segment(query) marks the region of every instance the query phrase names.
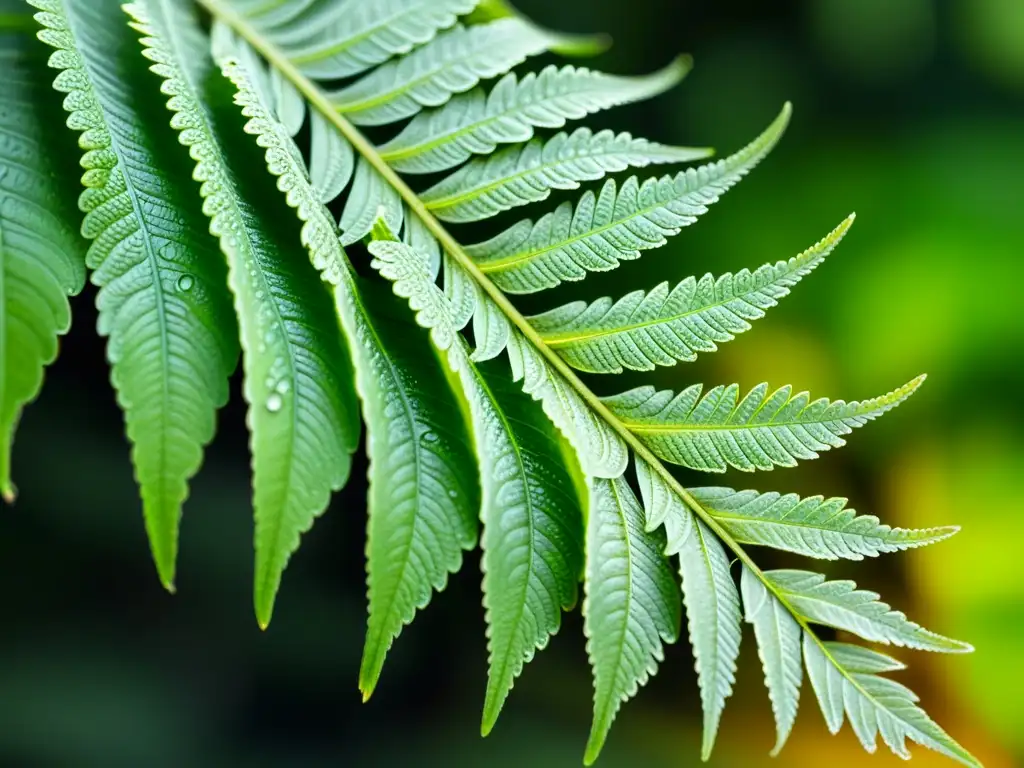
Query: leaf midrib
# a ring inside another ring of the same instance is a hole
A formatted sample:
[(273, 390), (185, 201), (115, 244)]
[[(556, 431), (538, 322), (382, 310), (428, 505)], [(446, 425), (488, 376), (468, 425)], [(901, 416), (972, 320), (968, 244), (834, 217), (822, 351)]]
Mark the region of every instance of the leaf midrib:
[(795, 610), (740, 544), (704, 508), (690, 492), (685, 489), (643, 442), (629, 431), (608, 408), (579, 378), (563, 359), (547, 346), (536, 331), (505, 295), (486, 275), (460, 244), (428, 210), (415, 192), (381, 157), (372, 144), (336, 110), (316, 85), (302, 74), (275, 46), (266, 40), (223, 0), (194, 0), (212, 15), (231, 26), (287, 78), (326, 119), (336, 127), (355, 149), (399, 194), (410, 209), (424, 224), (441, 245), (476, 281), (479, 286), (502, 310), (506, 317), (578, 394), (629, 446), (637, 457), (651, 467), (668, 486), (715, 534), (766, 587), (795, 619), (802, 629), (843, 676), (859, 688), (849, 672), (837, 662), (823, 641), (814, 633), (806, 619)]

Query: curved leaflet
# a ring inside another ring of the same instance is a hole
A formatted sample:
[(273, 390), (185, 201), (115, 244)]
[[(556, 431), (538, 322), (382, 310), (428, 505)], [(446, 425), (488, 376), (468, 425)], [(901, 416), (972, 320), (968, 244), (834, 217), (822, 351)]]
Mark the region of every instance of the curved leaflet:
[(173, 590), (181, 508), (188, 494), (188, 481), (201, 465), (203, 447), (214, 435), (216, 410), (228, 400), (227, 378), (235, 365), (237, 349), (222, 260), (208, 234), (194, 185), (184, 171), (188, 163), (170, 128), (154, 77), (136, 64), (140, 58), (138, 45), (118, 4), (85, 0), (33, 0), (42, 41), (55, 48), (49, 65), (60, 70), (53, 87), (64, 93), (69, 127), (80, 132), (85, 189), (78, 202), (85, 215), (82, 231), (92, 242), (86, 258), (98, 287), (99, 331), (107, 336), (112, 381), (124, 414), (152, 552), (162, 583)]
[(83, 289), (85, 278), (85, 245), (69, 224), (78, 218), (72, 193), (56, 181), (63, 160), (73, 162), (70, 148), (59, 141), (41, 141), (53, 115), (33, 96), (49, 87), (45, 62), (26, 31), (0, 31), (0, 69), (5, 74), (0, 81), (0, 499), (13, 504), (16, 492), (11, 477), (11, 455), (14, 435), (22, 409), (37, 396), (42, 386), (44, 367), (56, 359), (58, 337), (68, 330), (72, 318), (67, 298)]
[(327, 506), (332, 491), (341, 488), (347, 480), (360, 429), (351, 366), (329, 296), (316, 272), (292, 257), (298, 229), (253, 202), (270, 177), (252, 174), (254, 142), (241, 144), (230, 139), (238, 125), (237, 113), (226, 92), (207, 89), (213, 65), (193, 16), (172, 0), (147, 0), (129, 7), (155, 72), (163, 78), (174, 127), (196, 162), (195, 173), (211, 233), (218, 237), (229, 268), (229, 285), (234, 295), (244, 354), (245, 375), (244, 394), (249, 404), (248, 423), (251, 435), (256, 556), (254, 598), (258, 623), (268, 626), (283, 571), (301, 536)]

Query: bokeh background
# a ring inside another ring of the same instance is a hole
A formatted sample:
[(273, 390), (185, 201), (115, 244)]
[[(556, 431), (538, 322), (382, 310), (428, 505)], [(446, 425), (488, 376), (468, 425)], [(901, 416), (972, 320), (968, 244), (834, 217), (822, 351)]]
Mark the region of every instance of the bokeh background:
[[(594, 64), (611, 72), (639, 73), (660, 67), (681, 50), (694, 54), (697, 68), (681, 88), (648, 104), (618, 110), (594, 122), (659, 140), (734, 150), (758, 133), (788, 98), (796, 105), (791, 130), (773, 156), (701, 221), (660, 251), (523, 306), (532, 309), (704, 273), (736, 270), (795, 255), (856, 210), (859, 221), (837, 253), (750, 333), (694, 364), (660, 371), (654, 383), (676, 389), (693, 382), (792, 385), (829, 397), (859, 399), (885, 392), (925, 371), (931, 378), (908, 405), (853, 435), (848, 447), (792, 470), (723, 479), (735, 487), (836, 495), (896, 526), (962, 524), (962, 534), (934, 548), (824, 569), (833, 577), (851, 576), (932, 629), (973, 642), (978, 652), (967, 658), (896, 652), (912, 666), (899, 677), (918, 692), (932, 715), (991, 767), (1024, 765), (1024, 398), (1024, 321), (1024, 3), (1019, 0), (628, 0), (519, 0), (518, 7), (545, 25), (573, 31), (612, 31), (616, 44)], [(177, 596), (162, 592), (149, 560), (125, 444), (88, 293), (75, 301), (76, 321), (39, 401), (25, 415), (14, 460), (22, 499), (0, 515), (1, 620), (0, 634), (0, 766), (37, 766), (570, 766), (579, 764), (589, 725), (591, 690), (579, 616), (568, 616), (557, 638), (524, 672), (492, 737), (477, 736), (487, 660), (475, 557), (396, 644), (375, 697), (363, 706), (355, 689), (364, 622), (364, 462), (292, 561), (271, 630), (259, 632), (251, 613), (251, 530), (244, 417), (237, 388), (186, 510)], [(865, 756), (848, 729), (830, 737), (806, 685), (797, 727), (782, 757), (769, 760), (773, 723), (750, 633), (746, 633), (737, 688), (724, 717), (713, 766), (895, 766), (890, 755)], [(668, 767), (699, 763), (699, 700), (688, 646), (671, 646), (661, 672), (621, 714), (599, 765)], [(945, 760), (918, 748), (916, 766), (941, 765)], [(764, 554), (769, 566), (797, 562)]]

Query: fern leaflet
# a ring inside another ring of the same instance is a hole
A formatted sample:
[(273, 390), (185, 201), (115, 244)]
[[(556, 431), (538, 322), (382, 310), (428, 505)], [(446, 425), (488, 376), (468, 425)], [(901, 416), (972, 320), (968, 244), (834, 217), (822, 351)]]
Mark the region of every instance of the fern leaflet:
[[(213, 437), (216, 411), (228, 398), (227, 377), (234, 367), (237, 353), (230, 310), (222, 291), (225, 270), (208, 237), (191, 180), (183, 172), (182, 152), (167, 124), (150, 74), (132, 65), (139, 55), (137, 46), (117, 5), (79, 0), (32, 0), (41, 27), (39, 39), (56, 49), (49, 64), (60, 71), (53, 86), (64, 94), (69, 127), (81, 133), (84, 190), (78, 203), (85, 214), (82, 233), (92, 241), (86, 260), (98, 287), (99, 331), (107, 336), (112, 381), (125, 416), (152, 551), (160, 579), (168, 589), (173, 589), (181, 507), (188, 493), (188, 479), (200, 468), (203, 446)], [(158, 125), (163, 121), (164, 131), (137, 132), (137, 124)], [(135, 93), (145, 88), (151, 98), (137, 99)]]
[[(227, 259), (244, 352), (245, 386), (253, 459), (256, 556), (254, 597), (258, 622), (264, 627), (269, 623), (282, 574), (301, 537), (326, 505), (331, 491), (340, 488), (347, 479), (359, 431), (349, 355), (338, 339), (336, 313), (315, 272), (283, 257), (289, 250), (288, 229), (271, 227), (240, 191), (250, 185), (243, 174), (245, 156), (229, 152), (223, 108), (215, 112), (216, 95), (203, 91), (213, 67), (197, 25), (188, 10), (172, 0), (145, 0), (130, 7), (154, 71), (163, 78), (173, 125), (196, 162), (195, 178), (203, 184), (200, 191), (210, 230), (218, 239)], [(332, 265), (316, 264), (327, 271)]]
[(33, 100), (34, 94), (48, 87), (41, 76), (40, 62), (26, 32), (0, 30), (0, 58), (4, 75), (0, 83), (0, 498), (13, 504), (16, 490), (11, 479), (11, 452), (14, 435), (22, 408), (37, 396), (42, 386), (43, 368), (56, 358), (58, 337), (69, 329), (71, 318), (68, 297), (81, 291), (85, 278), (84, 250), (71, 226), (75, 206), (56, 179), (56, 159), (66, 156), (57, 142), (42, 142), (47, 115)]
[(698, 352), (713, 352), (723, 343), (750, 329), (750, 321), (759, 319), (798, 282), (816, 268), (835, 247), (852, 224), (852, 215), (829, 235), (810, 249), (786, 262), (764, 265), (753, 273), (746, 270), (716, 278), (707, 273), (700, 279), (688, 278), (670, 290), (666, 282), (648, 292), (636, 291), (615, 302), (606, 297), (590, 304), (575, 302), (529, 318), (545, 343), (576, 369), (594, 373), (621, 373), (625, 368), (643, 371), (696, 359)]
[(797, 461), (818, 458), (818, 452), (846, 445), (843, 436), (897, 406), (913, 394), (924, 380), (923, 376), (888, 394), (862, 402), (830, 401), (824, 398), (812, 401), (806, 391), (793, 396), (791, 386), (783, 387), (770, 394), (767, 383), (759, 385), (740, 400), (738, 386), (716, 387), (701, 397), (702, 386), (696, 384), (677, 394), (643, 387), (603, 400), (610, 410), (660, 458), (694, 469), (721, 473), (729, 466), (745, 471), (770, 470), (777, 466), (795, 466)]

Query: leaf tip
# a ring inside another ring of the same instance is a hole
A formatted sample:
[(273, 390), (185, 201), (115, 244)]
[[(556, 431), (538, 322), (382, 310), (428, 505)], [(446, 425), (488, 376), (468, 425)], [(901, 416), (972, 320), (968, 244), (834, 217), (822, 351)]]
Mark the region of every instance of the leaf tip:
[(362, 702), (366, 704), (375, 691), (380, 675), (381, 669), (379, 665), (375, 668), (368, 668), (366, 661), (366, 656), (364, 650), (364, 661), (359, 676), (358, 687), (362, 695)]
[(272, 597), (268, 599), (261, 599), (261, 596), (257, 595), (256, 608), (255, 610), (257, 623), (261, 631), (266, 631), (271, 623), (274, 602)]
[(14, 485), (9, 481), (5, 481), (0, 490), (0, 497), (7, 505), (14, 505), (17, 497), (17, 491)]
[(158, 559), (156, 562), (158, 577), (162, 586), (168, 593), (172, 595), (176, 594), (175, 575), (175, 563), (173, 557), (169, 561)]
[(583, 761), (583, 766), (590, 766), (594, 764), (598, 758), (603, 748), (605, 738), (604, 734), (600, 734), (592, 732), (587, 744)]
[(666, 69), (677, 73), (682, 77), (689, 73), (694, 68), (694, 57), (688, 53), (684, 53), (676, 56)]
[(491, 733), (496, 723), (498, 713), (485, 710), (481, 724), (480, 735), (485, 738)]

